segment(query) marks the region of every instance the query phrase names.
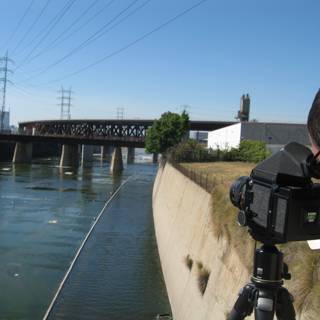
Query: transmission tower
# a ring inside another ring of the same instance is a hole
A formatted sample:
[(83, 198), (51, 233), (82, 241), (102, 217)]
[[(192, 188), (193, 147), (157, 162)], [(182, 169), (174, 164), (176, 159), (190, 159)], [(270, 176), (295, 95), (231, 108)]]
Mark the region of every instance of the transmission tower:
[(5, 57), (0, 58), (0, 85), (1, 83), (0, 91), (2, 96), (1, 109), (0, 130), (0, 132), (4, 130), (4, 123), (6, 107), (7, 84), (7, 83), (11, 81), (8, 80), (8, 74), (13, 72), (11, 71), (13, 70), (8, 69), (8, 64), (13, 62), (12, 60), (8, 58), (8, 53), (7, 51)]
[(124, 118), (124, 108), (117, 108), (117, 119), (119, 120), (123, 120)]
[(60, 94), (60, 96), (58, 99), (60, 100), (60, 104), (59, 104), (61, 112), (60, 114), (60, 118), (61, 120), (65, 119), (70, 120), (71, 118), (71, 108), (72, 104), (71, 103), (72, 97), (71, 97), (73, 92), (71, 89), (71, 88), (68, 90), (61, 87), (61, 90), (57, 92), (61, 93)]

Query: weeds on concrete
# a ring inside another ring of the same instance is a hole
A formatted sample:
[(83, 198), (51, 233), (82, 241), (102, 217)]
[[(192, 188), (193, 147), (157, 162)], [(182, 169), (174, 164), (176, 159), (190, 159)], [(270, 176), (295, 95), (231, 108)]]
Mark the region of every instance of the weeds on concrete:
[(203, 269), (203, 265), (199, 260), (197, 263), (197, 266), (199, 270)]
[(206, 290), (210, 275), (210, 273), (206, 268), (202, 267), (202, 268), (198, 270), (198, 286), (201, 294), (204, 295), (204, 294)]
[(191, 271), (193, 266), (193, 260), (190, 256), (189, 253), (185, 258), (185, 263), (188, 269)]

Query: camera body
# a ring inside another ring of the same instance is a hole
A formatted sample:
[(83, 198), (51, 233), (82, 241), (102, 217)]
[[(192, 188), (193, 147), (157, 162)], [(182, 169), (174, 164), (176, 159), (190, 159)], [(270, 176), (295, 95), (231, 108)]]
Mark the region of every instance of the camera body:
[(319, 176), (319, 166), (310, 150), (306, 147), (297, 143), (290, 143), (278, 152), (255, 167), (252, 171), (250, 177), (241, 177), (233, 183), (230, 189), (230, 198), (233, 204), (240, 209), (238, 220), (239, 224), (243, 226), (248, 226), (251, 235), (255, 240), (271, 245), (293, 241), (320, 239), (320, 184), (313, 183), (311, 178)]

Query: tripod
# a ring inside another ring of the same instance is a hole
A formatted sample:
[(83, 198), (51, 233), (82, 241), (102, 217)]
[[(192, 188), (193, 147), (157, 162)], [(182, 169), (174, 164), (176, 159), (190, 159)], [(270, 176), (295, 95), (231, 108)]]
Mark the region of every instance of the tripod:
[(273, 320), (275, 312), (278, 320), (295, 320), (295, 311), (292, 303), (293, 298), (287, 289), (283, 287), (283, 279), (289, 280), (291, 276), (288, 271), (288, 267), (283, 261), (283, 253), (278, 250), (276, 246), (272, 245), (263, 245), (255, 250), (253, 275), (251, 279), (251, 283), (246, 284), (240, 291), (239, 296), (231, 312), (228, 317), (228, 320), (241, 320), (250, 315), (254, 312), (256, 320)]

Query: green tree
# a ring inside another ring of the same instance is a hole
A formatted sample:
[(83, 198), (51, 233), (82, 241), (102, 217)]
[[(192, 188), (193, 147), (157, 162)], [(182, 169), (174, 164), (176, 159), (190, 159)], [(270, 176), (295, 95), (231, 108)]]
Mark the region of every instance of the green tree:
[(155, 121), (152, 126), (148, 129), (146, 137), (146, 151), (150, 153), (166, 153), (167, 149), (179, 143), (185, 136), (188, 131), (189, 123), (189, 117), (186, 111), (183, 111), (181, 115), (176, 113), (168, 112), (162, 114), (160, 119)]

